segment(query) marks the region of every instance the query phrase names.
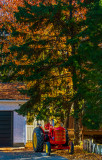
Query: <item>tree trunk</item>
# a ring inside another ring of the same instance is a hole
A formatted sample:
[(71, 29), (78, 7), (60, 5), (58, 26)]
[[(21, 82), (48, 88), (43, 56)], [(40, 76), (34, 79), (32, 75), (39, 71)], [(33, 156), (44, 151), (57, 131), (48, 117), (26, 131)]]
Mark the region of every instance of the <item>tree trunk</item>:
[(69, 126), (69, 117), (70, 111), (68, 109), (68, 112), (67, 112), (64, 124), (64, 126), (67, 130)]
[[(80, 139), (80, 132), (79, 128), (80, 130), (79, 117), (79, 109), (78, 98), (75, 98), (74, 103), (74, 135), (75, 139), (74, 143), (75, 145), (79, 145), (80, 141), (79, 143)], [(76, 86), (77, 82), (77, 76), (75, 67), (74, 66), (72, 71), (73, 79), (73, 87), (74, 93), (77, 93), (77, 84)]]
[(67, 107), (68, 110), (66, 112), (64, 124), (64, 126), (67, 130), (69, 127), (69, 117), (72, 104), (69, 104)]
[[(78, 99), (79, 98), (75, 97), (74, 104), (74, 132), (75, 140), (74, 144), (77, 145), (79, 144), (80, 137), (79, 132), (80, 132), (79, 129), (79, 112)], [(77, 69), (75, 65), (75, 60), (73, 57), (73, 63), (71, 69), (72, 78), (73, 86), (73, 93), (74, 91), (73, 97), (77, 92)], [(70, 32), (72, 41), (76, 35), (75, 27), (73, 26), (73, 22), (70, 26)], [(76, 53), (77, 43), (73, 42), (75, 43), (71, 43), (72, 52), (72, 56), (74, 57)], [(70, 14), (69, 18), (72, 22), (73, 14), (72, 7), (70, 10)], [(73, 5), (72, 4), (73, 0), (68, 0), (69, 3), (71, 7)]]
[(79, 119), (75, 118), (74, 119), (74, 134), (75, 140), (74, 141), (74, 145), (79, 145), (80, 143), (80, 137), (79, 124)]
[(79, 107), (78, 105), (78, 101), (75, 101), (74, 104), (74, 137), (75, 137), (74, 141), (74, 145), (79, 145), (80, 143), (80, 128), (79, 115), (78, 111)]
[[(74, 133), (75, 139), (74, 143), (75, 145), (79, 145), (80, 141), (79, 143), (80, 139), (80, 133), (79, 128), (80, 130), (79, 123), (79, 110), (78, 97), (75, 97), (74, 104)], [(73, 61), (72, 74), (73, 88), (74, 93), (76, 94), (77, 92), (77, 72), (76, 74), (77, 71), (74, 65), (74, 63)], [(75, 45), (72, 45), (72, 54), (75, 55)]]

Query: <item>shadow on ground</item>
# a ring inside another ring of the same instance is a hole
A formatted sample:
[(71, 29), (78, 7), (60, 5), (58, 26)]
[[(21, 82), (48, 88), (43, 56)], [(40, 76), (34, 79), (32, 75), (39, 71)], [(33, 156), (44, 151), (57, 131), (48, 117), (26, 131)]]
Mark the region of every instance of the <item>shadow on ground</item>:
[(55, 154), (51, 153), (51, 156), (46, 156), (44, 152), (42, 154), (41, 152), (35, 153), (32, 151), (18, 152), (14, 151), (16, 152), (0, 152), (0, 160), (68, 160), (68, 159), (58, 156)]

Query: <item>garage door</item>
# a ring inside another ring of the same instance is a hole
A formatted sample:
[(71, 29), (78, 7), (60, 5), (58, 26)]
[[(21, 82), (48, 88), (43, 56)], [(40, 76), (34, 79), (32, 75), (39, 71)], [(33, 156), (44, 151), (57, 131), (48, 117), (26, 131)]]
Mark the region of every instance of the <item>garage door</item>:
[(13, 119), (13, 112), (9, 111), (0, 111), (0, 147), (3, 147), (12, 146), (13, 142), (13, 123), (12, 125)]

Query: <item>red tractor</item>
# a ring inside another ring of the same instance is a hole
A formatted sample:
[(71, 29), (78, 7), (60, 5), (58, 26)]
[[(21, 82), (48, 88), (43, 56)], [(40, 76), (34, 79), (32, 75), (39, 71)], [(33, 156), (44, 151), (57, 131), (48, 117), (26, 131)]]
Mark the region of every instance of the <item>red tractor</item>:
[(66, 129), (60, 126), (58, 127), (54, 127), (49, 123), (45, 125), (45, 129), (47, 130), (45, 130), (40, 126), (36, 127), (33, 132), (33, 147), (35, 152), (42, 152), (43, 150), (43, 146), (45, 142), (45, 149), (46, 155), (50, 155), (51, 149), (68, 149), (69, 153), (73, 154), (74, 152), (74, 146), (73, 142), (69, 141), (68, 138), (68, 133)]

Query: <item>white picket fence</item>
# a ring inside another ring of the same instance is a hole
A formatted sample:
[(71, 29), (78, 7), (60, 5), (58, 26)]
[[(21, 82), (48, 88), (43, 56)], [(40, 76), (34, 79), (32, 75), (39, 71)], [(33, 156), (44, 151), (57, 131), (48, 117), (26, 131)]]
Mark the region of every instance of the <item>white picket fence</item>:
[[(33, 125), (26, 125), (26, 130), (27, 142), (31, 142), (32, 140), (32, 136), (34, 128), (37, 127), (37, 121), (35, 119)], [(44, 121), (38, 121), (38, 124), (42, 124), (41, 125), (44, 129)]]
[(86, 151), (91, 152), (89, 153), (94, 153), (102, 155), (102, 144), (98, 144), (94, 143), (92, 139), (87, 139), (83, 141), (83, 149)]
[(26, 126), (27, 128), (27, 134), (26, 132), (27, 136), (27, 142), (33, 141), (32, 140), (32, 136), (34, 128), (34, 126), (32, 125), (28, 125)]

